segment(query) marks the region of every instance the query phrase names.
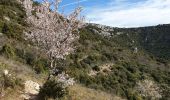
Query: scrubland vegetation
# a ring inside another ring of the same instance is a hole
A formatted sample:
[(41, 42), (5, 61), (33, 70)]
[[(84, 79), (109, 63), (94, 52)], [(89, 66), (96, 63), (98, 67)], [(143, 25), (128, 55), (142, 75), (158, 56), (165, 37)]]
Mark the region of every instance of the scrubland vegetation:
[[(128, 29), (124, 28), (113, 28), (114, 31), (109, 31), (110, 36), (106, 36), (101, 34), (96, 33), (96, 29), (99, 33), (104, 30), (94, 25), (89, 25), (80, 30), (80, 37), (77, 43), (76, 41), (77, 48), (74, 53), (67, 56), (65, 60), (58, 60), (57, 67), (61, 70), (67, 73), (71, 77), (75, 78), (76, 84), (82, 84), (73, 86), (68, 89), (61, 92), (56, 92), (62, 89), (59, 83), (55, 83), (54, 81), (50, 81), (46, 82), (39, 95), (43, 97), (55, 98), (64, 97), (61, 99), (84, 100), (79, 97), (87, 98), (90, 100), (94, 97), (93, 95), (98, 95), (107, 94), (106, 96), (107, 100), (116, 100), (112, 97), (120, 96), (119, 97), (130, 100), (166, 100), (170, 99), (170, 30), (170, 25), (160, 25), (151, 27), (135, 28)], [(3, 33), (0, 36), (0, 56), (2, 57), (0, 61), (0, 70), (9, 69), (9, 70), (14, 66), (7, 63), (2, 59), (12, 60), (18, 66), (17, 62), (22, 63), (22, 65), (17, 67), (18, 69), (26, 68), (22, 70), (28, 72), (29, 74), (20, 73), (25, 76), (13, 78), (13, 76), (3, 76), (3, 72), (0, 72), (0, 82), (3, 83), (4, 88), (2, 89), (4, 90), (8, 87), (15, 90), (15, 87), (23, 88), (22, 83), (23, 79), (26, 75), (30, 76), (30, 79), (35, 80), (42, 82), (46, 78), (49, 72), (50, 60), (47, 56), (41, 53), (37, 53), (36, 48), (31, 44), (24, 40), (23, 35), (23, 30), (30, 26), (25, 22), (26, 15), (23, 8), (17, 1), (13, 0), (0, 0), (0, 33)], [(152, 82), (151, 87), (156, 87), (152, 90), (146, 89), (145, 85), (148, 85)], [(17, 74), (14, 69), (10, 72)], [(33, 77), (37, 75), (40, 76), (35, 79)], [(79, 93), (79, 88), (83, 88), (80, 90), (82, 94)], [(89, 95), (87, 91), (93, 92)], [(111, 66), (104, 66), (108, 64)], [(36, 2), (35, 5), (39, 5)], [(96, 74), (90, 74), (91, 72)], [(120, 32), (123, 34), (118, 34)], [(141, 92), (139, 89), (140, 86)], [(97, 97), (96, 100), (99, 100)], [(31, 77), (30, 72), (32, 75)]]

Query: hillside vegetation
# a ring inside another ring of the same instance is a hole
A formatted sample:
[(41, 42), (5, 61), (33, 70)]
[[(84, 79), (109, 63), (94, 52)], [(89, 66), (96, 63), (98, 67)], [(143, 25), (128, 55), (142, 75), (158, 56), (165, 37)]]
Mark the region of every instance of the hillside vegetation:
[[(69, 88), (69, 92), (64, 99), (69, 100), (117, 100), (122, 99), (122, 98), (130, 100), (166, 100), (170, 99), (170, 25), (161, 25), (149, 27), (133, 28), (115, 28), (94, 24), (87, 24), (86, 28), (81, 29), (79, 41), (76, 43), (77, 47), (75, 53), (69, 55), (66, 60), (59, 60), (58, 67), (65, 71), (71, 76), (75, 78), (77, 84)], [(16, 92), (23, 89), (22, 82), (26, 80), (33, 80), (39, 82), (41, 85), (47, 77), (49, 63), (49, 59), (43, 54), (37, 53), (36, 48), (23, 39), (23, 30), (30, 26), (25, 22), (25, 12), (21, 5), (17, 1), (13, 0), (0, 0), (0, 70), (8, 69), (12, 73), (16, 74), (17, 79), (13, 82), (16, 87), (7, 86), (12, 89), (7, 91), (15, 91), (13, 92), (9, 92), (9, 95)], [(21, 93), (17, 92), (18, 93), (12, 96), (17, 96)], [(1, 83), (3, 78), (0, 78)]]
[[(110, 36), (105, 36), (105, 34), (101, 35), (97, 33), (104, 30), (95, 26), (88, 26), (82, 30), (81, 35), (79, 42), (80, 43), (76, 53), (70, 56), (68, 62), (70, 67), (68, 67), (70, 73), (80, 82), (91, 88), (100, 89), (112, 93), (126, 97), (131, 100), (133, 99), (137, 99), (141, 98), (140, 93), (135, 90), (135, 86), (141, 81), (146, 80), (151, 80), (157, 83), (162, 89), (162, 94), (163, 98), (170, 98), (169, 95), (170, 90), (169, 89), (169, 74), (170, 76), (169, 69), (169, 60), (168, 55), (169, 51), (168, 47), (168, 40), (163, 39), (161, 40), (157, 39), (158, 35), (160, 36), (160, 39), (162, 35), (167, 38), (168, 37), (166, 25), (158, 26), (148, 28), (144, 31), (148, 31), (158, 27), (158, 31), (160, 26), (163, 31), (158, 34), (157, 31), (155, 29), (154, 31), (156, 36), (155, 39), (156, 42), (160, 41), (159, 43), (155, 43), (156, 47), (147, 47), (147, 43), (143, 42), (145, 37), (142, 37), (142, 32), (137, 32), (140, 30), (145, 28), (127, 29), (123, 29), (115, 28), (115, 31), (110, 32)], [(152, 36), (147, 40), (149, 41), (154, 40)], [(98, 32), (96, 33), (94, 30), (95, 28)], [(162, 49), (163, 46), (167, 48)], [(156, 55), (155, 52), (159, 52)], [(150, 97), (144, 97), (146, 99)], [(118, 32), (121, 33), (122, 34), (118, 34)], [(166, 33), (163, 32), (166, 30)], [(103, 69), (104, 66), (104, 71)]]

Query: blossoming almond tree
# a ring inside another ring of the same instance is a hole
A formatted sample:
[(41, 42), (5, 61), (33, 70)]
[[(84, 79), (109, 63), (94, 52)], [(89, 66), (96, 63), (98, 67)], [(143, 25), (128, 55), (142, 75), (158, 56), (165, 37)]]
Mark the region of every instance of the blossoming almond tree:
[[(83, 23), (84, 18), (79, 18), (79, 15), (81, 11), (81, 7), (76, 8), (72, 13), (66, 16), (58, 12), (58, 7), (61, 1), (59, 0), (44, 0), (43, 3), (36, 6), (33, 6), (33, 4), (32, 0), (24, 0), (22, 3), (25, 9), (27, 17), (27, 23), (31, 25), (27, 32), (25, 32), (25, 36), (26, 40), (30, 40), (42, 51), (49, 57), (50, 61), (50, 73), (48, 77), (48, 81), (50, 79), (57, 79), (57, 82), (62, 82), (66, 87), (73, 84), (74, 82), (73, 78), (71, 78), (66, 74), (63, 72), (59, 74), (57, 71), (59, 70), (57, 69), (56, 68), (56, 59), (64, 59), (66, 55), (67, 55), (71, 53), (75, 50), (76, 46), (74, 44), (75, 41), (79, 39), (79, 28), (82, 28), (84, 24)], [(57, 77), (56, 75), (57, 72)]]
[[(78, 32), (79, 34), (79, 27), (80, 29), (83, 25), (83, 18), (78, 18), (81, 11), (82, 10), (81, 7), (76, 8), (73, 12), (67, 16), (63, 16), (65, 15), (59, 13), (58, 9), (59, 3), (60, 5), (61, 0), (44, 0), (43, 3), (37, 6), (33, 7), (32, 2), (31, 0), (26, 0), (23, 2), (26, 12), (27, 16), (27, 21), (31, 26), (29, 30), (29, 32), (25, 32), (26, 39), (30, 40), (35, 44), (42, 50), (43, 50), (50, 59), (51, 63), (51, 68), (55, 67), (55, 59), (62, 58), (60, 59), (64, 59), (66, 55), (67, 55), (73, 52), (74, 51), (76, 46), (75, 47), (74, 43), (79, 37)], [(35, 13), (35, 14), (33, 13), (34, 11)], [(52, 11), (51, 9), (52, 7)]]

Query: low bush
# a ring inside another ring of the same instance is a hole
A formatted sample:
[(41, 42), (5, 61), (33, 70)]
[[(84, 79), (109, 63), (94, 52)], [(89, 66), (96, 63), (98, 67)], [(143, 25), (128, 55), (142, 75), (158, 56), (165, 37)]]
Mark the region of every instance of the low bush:
[(96, 67), (95, 65), (92, 69), (96, 71), (100, 71), (100, 67), (96, 65)]
[(16, 60), (29, 65), (32, 66), (33, 69), (39, 74), (39, 73), (43, 73), (47, 71), (45, 70), (47, 70), (49, 65), (48, 61), (49, 60), (45, 58), (40, 55), (36, 54), (38, 55), (34, 54), (34, 52), (29, 52), (33, 49), (29, 48), (29, 50), (28, 50), (24, 48), (18, 48), (14, 46), (10, 43), (8, 43), (3, 46), (1, 51), (0, 52), (3, 55), (14, 60)]
[(2, 33), (3, 33), (10, 38), (14, 38), (20, 40), (22, 39), (23, 27), (20, 27), (19, 25), (12, 23), (4, 23), (3, 27), (2, 28)]
[(1, 52), (1, 53), (5, 54), (8, 58), (11, 58), (15, 57), (15, 48), (12, 48), (14, 47), (9, 44), (5, 44), (2, 49)]
[(46, 82), (40, 90), (39, 95), (39, 99), (42, 100), (47, 100), (49, 98), (58, 99), (64, 97), (67, 93), (67, 88), (64, 87), (62, 83), (55, 81), (57, 80), (49, 79), (51, 80), (47, 80)]
[(23, 87), (23, 81), (19, 78), (15, 77), (10, 74), (6, 74), (8, 75), (1, 75), (0, 80), (0, 84), (2, 89), (11, 88), (15, 88), (17, 86)]
[(38, 59), (38, 60), (34, 62), (33, 69), (39, 74), (40, 73), (44, 73), (47, 68), (48, 65), (46, 60), (44, 59)]

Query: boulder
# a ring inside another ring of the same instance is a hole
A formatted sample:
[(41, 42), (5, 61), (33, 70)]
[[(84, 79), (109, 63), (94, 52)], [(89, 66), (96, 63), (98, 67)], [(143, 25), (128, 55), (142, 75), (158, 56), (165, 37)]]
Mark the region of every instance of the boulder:
[(30, 80), (26, 81), (24, 85), (25, 85), (25, 93), (29, 94), (36, 95), (38, 94), (40, 89), (40, 85), (37, 83)]

